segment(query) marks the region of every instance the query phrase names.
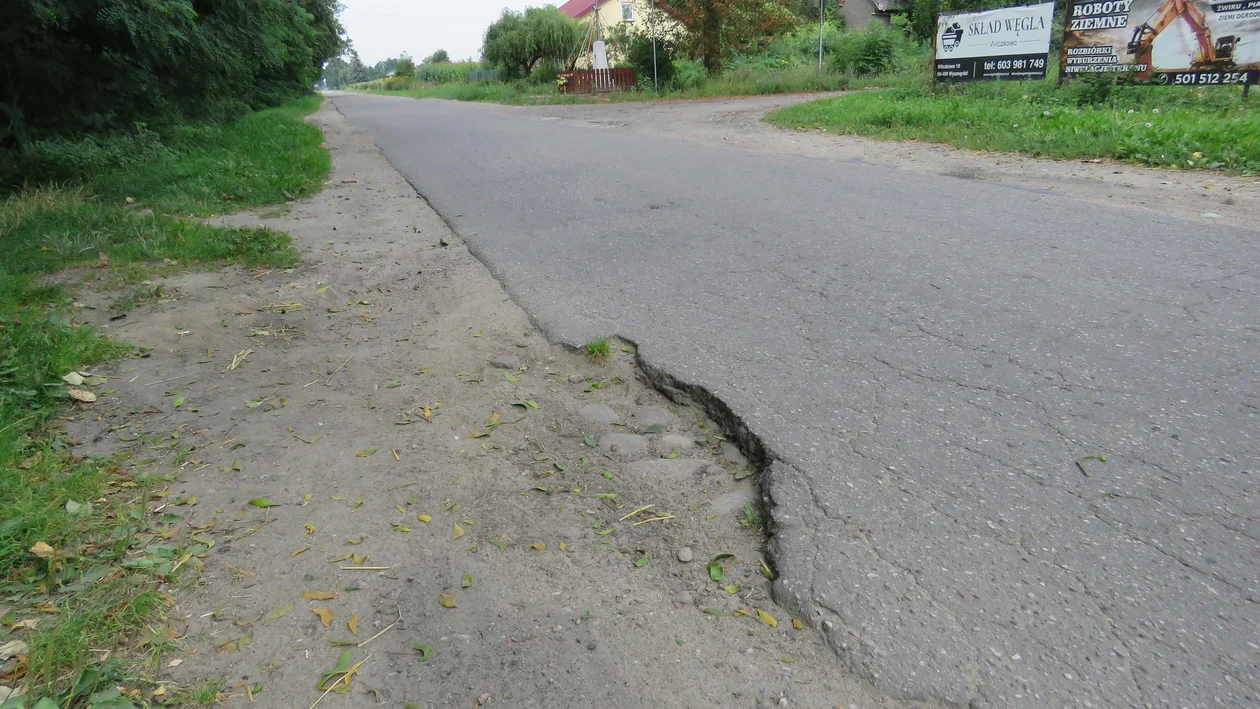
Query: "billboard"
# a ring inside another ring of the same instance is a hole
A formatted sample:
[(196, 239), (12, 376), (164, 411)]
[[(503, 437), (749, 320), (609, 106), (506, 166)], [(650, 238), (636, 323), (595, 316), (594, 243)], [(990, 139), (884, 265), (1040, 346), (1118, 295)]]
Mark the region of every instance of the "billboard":
[(1042, 79), (1046, 77), (1054, 3), (1049, 3), (999, 9), (989, 11), (940, 16), (938, 20), (935, 57), (935, 77), (937, 81), (1008, 80)]
[(1069, 0), (1061, 68), (1066, 76), (1097, 73), (1124, 73), (1172, 85), (1200, 86), (1260, 81), (1260, 0)]

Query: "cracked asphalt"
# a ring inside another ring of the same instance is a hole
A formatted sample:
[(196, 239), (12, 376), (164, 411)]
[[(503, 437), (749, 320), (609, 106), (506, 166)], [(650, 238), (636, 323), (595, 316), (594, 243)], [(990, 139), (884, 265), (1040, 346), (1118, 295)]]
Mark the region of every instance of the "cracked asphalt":
[(721, 398), (762, 441), (772, 461), (763, 485), (771, 508), (779, 601), (814, 620), (848, 668), (872, 679), (888, 694), (976, 707), (1252, 707), (1260, 705), (1260, 274), (1260, 233), (1254, 225), (1207, 224), (1035, 190), (841, 159), (729, 146), (564, 120), (540, 110), (507, 112), (486, 106), (338, 94), (333, 100), (453, 226), (550, 336), (572, 344), (613, 332), (636, 342), (646, 362)]

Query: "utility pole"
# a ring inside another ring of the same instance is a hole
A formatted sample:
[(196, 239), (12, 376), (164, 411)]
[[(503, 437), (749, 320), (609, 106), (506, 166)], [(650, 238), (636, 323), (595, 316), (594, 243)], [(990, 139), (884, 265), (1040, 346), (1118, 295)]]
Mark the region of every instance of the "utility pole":
[(818, 62), (818, 70), (821, 74), (823, 70), (823, 38), (825, 22), (826, 0), (820, 0), (820, 22), (819, 39)]
[(657, 63), (657, 48), (656, 25), (656, 17), (655, 0), (651, 0), (650, 31), (652, 35), (653, 61), (653, 74), (654, 92), (659, 92), (659, 87)]

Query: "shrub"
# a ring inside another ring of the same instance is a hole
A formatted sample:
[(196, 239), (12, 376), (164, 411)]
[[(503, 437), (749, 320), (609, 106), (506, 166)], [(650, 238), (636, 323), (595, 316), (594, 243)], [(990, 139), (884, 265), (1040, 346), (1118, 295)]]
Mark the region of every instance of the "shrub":
[[(654, 62), (652, 36), (648, 33), (636, 33), (630, 35), (625, 45), (626, 57), (629, 65), (637, 70), (639, 86), (646, 87), (653, 86)], [(657, 37), (655, 51), (655, 71), (660, 87), (664, 88), (671, 85), (676, 73), (674, 61), (678, 52), (676, 44), (669, 37)]]
[(841, 35), (833, 53), (832, 66), (838, 71), (851, 73), (859, 76), (883, 73), (893, 69), (898, 40), (894, 32), (873, 21), (871, 26), (862, 31), (845, 33)]

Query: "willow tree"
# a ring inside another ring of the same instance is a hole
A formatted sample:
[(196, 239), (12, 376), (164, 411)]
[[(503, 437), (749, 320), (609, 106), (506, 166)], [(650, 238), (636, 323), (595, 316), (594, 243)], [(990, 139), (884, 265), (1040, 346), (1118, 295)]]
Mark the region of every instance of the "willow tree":
[(486, 30), (482, 52), (482, 58), (502, 70), (506, 78), (528, 78), (540, 61), (549, 60), (557, 64), (564, 63), (577, 46), (583, 34), (582, 24), (551, 6), (541, 8), (528, 8), (523, 12), (505, 9), (502, 16)]

